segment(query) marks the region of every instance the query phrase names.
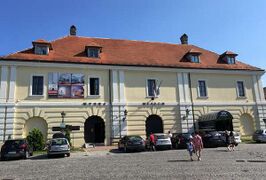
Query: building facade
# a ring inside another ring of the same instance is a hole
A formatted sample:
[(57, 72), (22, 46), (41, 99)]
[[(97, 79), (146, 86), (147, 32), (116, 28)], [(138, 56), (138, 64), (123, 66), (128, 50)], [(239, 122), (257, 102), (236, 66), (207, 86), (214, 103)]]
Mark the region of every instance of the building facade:
[[(188, 38), (185, 34), (181, 38), (181, 44), (173, 44), (83, 37), (77, 36), (75, 27), (71, 27), (70, 35), (50, 42), (43, 40), (34, 41), (32, 48), (2, 57), (0, 61), (0, 141), (4, 141), (9, 137), (16, 138), (25, 137), (34, 128), (40, 129), (46, 138), (50, 139), (54, 133), (53, 128), (62, 126), (62, 122), (67, 125), (77, 126), (81, 129), (71, 131), (72, 144), (79, 147), (86, 142), (98, 143), (107, 145), (113, 143), (122, 136), (136, 134), (144, 137), (151, 132), (191, 132), (198, 128), (198, 122), (204, 115), (223, 111), (229, 112), (232, 116), (232, 125), (234, 130), (239, 132), (243, 135), (250, 135), (257, 129), (266, 128), (266, 105), (261, 80), (264, 70), (237, 61), (235, 53), (228, 51), (220, 55), (193, 45), (188, 44)], [(64, 111), (65, 117), (61, 116)]]

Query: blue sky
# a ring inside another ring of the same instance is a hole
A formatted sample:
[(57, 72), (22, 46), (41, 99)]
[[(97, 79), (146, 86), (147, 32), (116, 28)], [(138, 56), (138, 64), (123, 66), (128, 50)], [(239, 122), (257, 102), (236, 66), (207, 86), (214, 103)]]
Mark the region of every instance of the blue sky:
[[(237, 59), (241, 61), (266, 70), (266, 61), (264, 57), (266, 50), (266, 0), (260, 0), (253, 1), (243, 0), (224, 0), (220, 1), (208, 0), (189, 0), (185, 1), (171, 0), (106, 0), (47, 0), (43, 1), (39, 0), (9, 0), (7, 1), (1, 1), (0, 12), (0, 38), (1, 42), (0, 49), (0, 55), (4, 55), (30, 47), (33, 40), (40, 39), (52, 40), (69, 34), (69, 28), (73, 23), (77, 28), (77, 34), (81, 36), (114, 38), (121, 39), (153, 41), (175, 43), (179, 43), (179, 38), (183, 33), (187, 33), (189, 37), (189, 43), (221, 54), (228, 49), (239, 54)], [(266, 77), (264, 74), (263, 79), (263, 83), (266, 87)]]

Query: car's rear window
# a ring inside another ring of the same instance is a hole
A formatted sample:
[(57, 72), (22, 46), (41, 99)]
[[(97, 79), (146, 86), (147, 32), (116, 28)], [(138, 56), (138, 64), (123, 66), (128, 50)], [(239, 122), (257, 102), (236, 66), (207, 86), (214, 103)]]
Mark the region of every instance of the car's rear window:
[(5, 142), (5, 145), (8, 146), (13, 145), (18, 146), (24, 143), (24, 140), (9, 140)]
[(258, 130), (254, 133), (261, 134), (263, 133), (263, 130)]
[(129, 140), (135, 141), (139, 141), (143, 139), (139, 136), (129, 136)]
[(53, 139), (52, 141), (52, 145), (66, 145), (67, 144), (67, 140), (65, 139)]
[(159, 139), (168, 139), (170, 137), (167, 135), (156, 135), (156, 138)]

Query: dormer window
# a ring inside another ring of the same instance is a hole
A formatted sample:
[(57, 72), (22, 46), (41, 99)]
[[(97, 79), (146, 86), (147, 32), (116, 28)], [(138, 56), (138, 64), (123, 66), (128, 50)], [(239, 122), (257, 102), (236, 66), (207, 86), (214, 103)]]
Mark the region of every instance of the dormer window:
[(88, 57), (97, 58), (99, 58), (99, 49), (97, 48), (88, 48)]
[(199, 56), (197, 55), (190, 55), (191, 62), (195, 63), (199, 63)]
[(44, 40), (36, 40), (38, 41), (34, 41), (32, 42), (34, 49), (34, 54), (41, 55), (47, 55), (49, 54), (49, 50), (53, 49), (52, 48), (51, 43), (48, 42)]
[(195, 63), (200, 63), (200, 57), (199, 57), (201, 53), (202, 52), (196, 51), (198, 50), (191, 49), (186, 55), (186, 57), (190, 62)]
[(233, 57), (227, 56), (227, 63), (230, 64), (235, 64), (235, 57)]
[(34, 49), (34, 53), (40, 55), (47, 55), (49, 52), (49, 48), (47, 46), (35, 45)]
[(86, 52), (88, 57), (93, 58), (100, 58), (100, 54), (102, 49), (102, 47), (97, 44), (92, 42), (93, 43), (91, 43), (85, 47)]
[(237, 55), (236, 53), (229, 51), (227, 51), (223, 53), (220, 57), (220, 58), (223, 63), (230, 64), (235, 64), (236, 63), (235, 58)]

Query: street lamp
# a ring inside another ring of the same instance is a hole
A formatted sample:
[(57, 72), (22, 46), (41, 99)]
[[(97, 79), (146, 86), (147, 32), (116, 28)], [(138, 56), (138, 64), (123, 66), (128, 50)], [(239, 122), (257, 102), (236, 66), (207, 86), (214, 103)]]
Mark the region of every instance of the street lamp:
[(62, 121), (60, 125), (61, 128), (64, 129), (66, 125), (65, 124), (64, 119), (66, 114), (63, 110), (61, 113), (61, 115)]

